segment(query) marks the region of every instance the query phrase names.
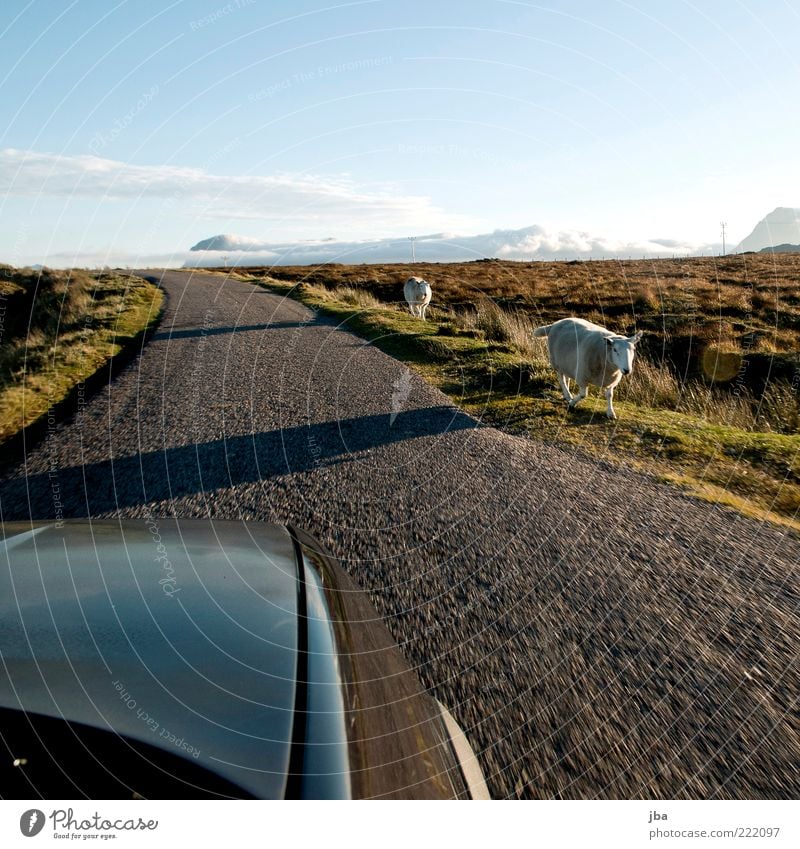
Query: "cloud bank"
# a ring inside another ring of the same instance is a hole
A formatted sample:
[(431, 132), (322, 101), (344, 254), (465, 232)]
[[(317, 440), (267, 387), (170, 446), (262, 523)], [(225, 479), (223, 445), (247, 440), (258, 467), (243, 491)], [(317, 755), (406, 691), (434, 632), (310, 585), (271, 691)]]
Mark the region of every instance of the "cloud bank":
[[(489, 257), (513, 260), (547, 260), (649, 257), (707, 253), (718, 248), (714, 245), (700, 245), (665, 239), (655, 239), (645, 242), (619, 242), (577, 231), (553, 232), (537, 225), (524, 228), (498, 230), (485, 234), (466, 236), (438, 233), (414, 237), (413, 252), (418, 261), (441, 262), (466, 261)], [(221, 234), (200, 241), (192, 247), (186, 266), (213, 266), (310, 264), (330, 262), (355, 263), (408, 262), (412, 256), (412, 244), (409, 238), (348, 241), (269, 242), (230, 234)]]

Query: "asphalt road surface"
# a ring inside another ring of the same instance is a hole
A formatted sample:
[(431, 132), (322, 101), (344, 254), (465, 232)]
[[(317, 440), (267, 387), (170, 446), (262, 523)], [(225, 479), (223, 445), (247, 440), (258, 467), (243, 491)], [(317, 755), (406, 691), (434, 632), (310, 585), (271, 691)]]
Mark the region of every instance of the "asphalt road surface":
[(420, 678), (454, 713), (478, 753), (493, 796), (531, 798), (796, 798), (800, 793), (800, 722), (798, 716), (798, 602), (800, 543), (795, 535), (684, 496), (640, 474), (615, 469), (571, 452), (483, 427), (397, 362), (304, 307), (245, 283), (210, 275), (169, 272), (162, 275), (169, 302), (161, 324), (140, 357), (0, 480), (1, 518), (164, 515), (254, 519), (297, 523), (319, 536), (372, 598)]

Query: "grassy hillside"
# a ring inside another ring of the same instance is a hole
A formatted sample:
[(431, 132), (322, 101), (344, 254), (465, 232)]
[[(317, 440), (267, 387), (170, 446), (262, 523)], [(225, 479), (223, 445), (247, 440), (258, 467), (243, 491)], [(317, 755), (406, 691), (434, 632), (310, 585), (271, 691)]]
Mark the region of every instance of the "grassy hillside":
[[(519, 263), (492, 261), (443, 265), (325, 266), (239, 270), (240, 274), (327, 312), (389, 353), (406, 362), (482, 420), (515, 433), (552, 441), (610, 462), (632, 464), (705, 499), (800, 530), (800, 255), (740, 255), (723, 258), (623, 262)], [(547, 358), (545, 342), (531, 338), (531, 328), (568, 315), (581, 315), (619, 332), (647, 331), (633, 375), (620, 384), (615, 402), (619, 420), (608, 423), (598, 390), (574, 413), (567, 413)], [(402, 284), (412, 270), (432, 282), (435, 298), (426, 323), (413, 319), (402, 305)]]
[(55, 404), (64, 399), (73, 387), (85, 380), (153, 322), (160, 312), (163, 296), (158, 288), (140, 278), (116, 272), (102, 272), (17, 269), (0, 265), (0, 441), (4, 441), (45, 414)]

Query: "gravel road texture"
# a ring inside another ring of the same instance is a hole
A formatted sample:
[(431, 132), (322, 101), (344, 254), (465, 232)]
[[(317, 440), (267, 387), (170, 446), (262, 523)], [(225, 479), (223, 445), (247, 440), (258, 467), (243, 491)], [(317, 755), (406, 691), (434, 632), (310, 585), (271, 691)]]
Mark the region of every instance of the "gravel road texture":
[(798, 717), (798, 617), (800, 541), (790, 533), (683, 495), (635, 471), (619, 471), (566, 450), (483, 426), (396, 361), (303, 306), (246, 283), (216, 275), (170, 271), (161, 277), (169, 301), (160, 326), (134, 362), (0, 479), (1, 518), (188, 516), (294, 522), (321, 539), (371, 597), (419, 677), (455, 714), (478, 754), (493, 796), (530, 798), (796, 798), (800, 793), (800, 721)]

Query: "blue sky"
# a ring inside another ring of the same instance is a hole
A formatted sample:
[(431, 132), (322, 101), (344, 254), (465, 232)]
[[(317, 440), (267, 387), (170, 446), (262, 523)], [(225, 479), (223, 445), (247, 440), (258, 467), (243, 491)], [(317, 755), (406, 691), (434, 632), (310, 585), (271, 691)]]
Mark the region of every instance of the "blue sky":
[(5, 0), (0, 65), (2, 98), (0, 262), (77, 264), (181, 261), (191, 244), (220, 232), (268, 243), (327, 239), (358, 241), (439, 232), (465, 236), (537, 226), (559, 243), (559, 233), (578, 230), (613, 248), (663, 240), (713, 250), (726, 219), (729, 245), (740, 241), (774, 206), (800, 207), (799, 169), (800, 9), (792, 0), (528, 2), (485, 0), (478, 2), (268, 2), (261, 0), (157, 2)]

